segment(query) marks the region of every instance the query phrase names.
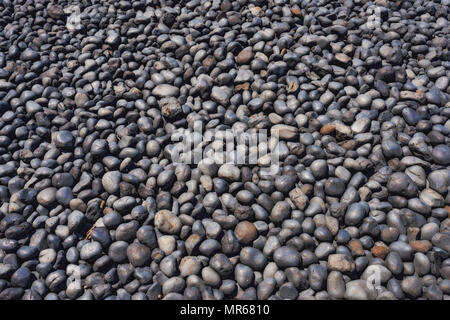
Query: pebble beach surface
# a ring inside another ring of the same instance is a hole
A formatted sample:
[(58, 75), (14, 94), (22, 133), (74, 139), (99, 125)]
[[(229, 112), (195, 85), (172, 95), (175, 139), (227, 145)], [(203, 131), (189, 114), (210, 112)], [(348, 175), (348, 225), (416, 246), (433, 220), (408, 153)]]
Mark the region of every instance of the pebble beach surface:
[[(52, 1), (44, 0), (4, 0), (0, 2), (0, 300), (326, 300), (330, 299), (369, 300), (448, 300), (450, 296), (450, 24), (450, 1), (268, 0), (117, 1), (113, 0)], [(253, 161), (219, 161), (239, 158), (240, 152), (224, 150), (219, 137), (251, 129), (267, 131), (269, 140), (248, 150), (250, 156), (265, 151)], [(191, 159), (189, 148), (209, 147), (207, 156), (193, 162), (175, 160), (175, 150), (182, 150), (182, 160)], [(184, 138), (183, 142), (173, 142), (175, 136)]]

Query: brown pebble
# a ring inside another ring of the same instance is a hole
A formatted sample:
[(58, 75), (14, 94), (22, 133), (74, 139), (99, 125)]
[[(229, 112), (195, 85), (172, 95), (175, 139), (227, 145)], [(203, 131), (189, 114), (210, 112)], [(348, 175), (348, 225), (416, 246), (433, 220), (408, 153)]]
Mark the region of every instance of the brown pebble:
[(257, 238), (257, 231), (253, 223), (252, 223), (248, 221), (242, 221), (236, 225), (234, 232), (238, 241), (244, 244), (249, 244), (254, 240)]
[(302, 16), (302, 11), (300, 9), (296, 8), (291, 8), (291, 13), (296, 16)]
[(249, 9), (251, 10), (249, 11), (253, 14), (252, 15), (256, 16), (260, 14), (262, 11), (260, 7), (253, 7)]
[(154, 220), (154, 224), (156, 228), (160, 231), (164, 233), (171, 234), (178, 234), (182, 226), (179, 217), (172, 213), (171, 211), (167, 210), (160, 210), (160, 211), (156, 213)]
[(324, 135), (328, 135), (334, 132), (336, 127), (332, 124), (325, 124), (320, 130), (320, 134)]
[(250, 62), (253, 57), (253, 52), (251, 47), (246, 47), (248, 48), (245, 48), (238, 54), (236, 58), (236, 62), (240, 64), (246, 64)]
[(299, 86), (296, 82), (291, 82), (288, 84), (287, 91), (290, 92), (296, 92), (298, 90)]
[(246, 83), (238, 84), (235, 86), (235, 91), (237, 91), (248, 90), (249, 88), (249, 84), (248, 82), (244, 82)]
[(345, 54), (343, 53), (338, 53), (335, 55), (335, 59), (337, 63), (343, 66), (347, 66), (351, 60), (351, 58)]
[(202, 65), (208, 70), (210, 70), (216, 63), (215, 58), (211, 55), (209, 55), (202, 61)]
[(360, 240), (352, 240), (349, 242), (349, 246), (351, 250), (353, 256), (363, 256), (364, 254), (364, 249)]
[(387, 246), (385, 245), (374, 245), (374, 247), (372, 247), (371, 252), (374, 256), (379, 258), (384, 259), (387, 255), (389, 252), (389, 250)]
[(414, 100), (418, 102), (423, 103), (425, 102), (425, 96), (424, 92), (420, 91), (417, 90), (416, 92), (408, 91), (400, 91), (400, 99), (403, 100)]
[(431, 250), (432, 246), (431, 242), (427, 240), (414, 240), (409, 242), (410, 245), (415, 251), (425, 253)]
[(338, 143), (340, 146), (347, 150), (353, 150), (356, 146), (357, 145), (356, 141), (352, 140), (349, 140), (345, 141)]

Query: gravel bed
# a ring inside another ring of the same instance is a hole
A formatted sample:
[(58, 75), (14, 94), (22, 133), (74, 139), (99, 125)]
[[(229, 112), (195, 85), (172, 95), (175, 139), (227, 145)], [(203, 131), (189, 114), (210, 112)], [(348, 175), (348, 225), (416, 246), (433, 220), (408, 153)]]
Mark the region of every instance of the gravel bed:
[[(198, 0), (186, 1), (142, 0), (95, 0), (91, 1), (7, 0), (0, 1), (0, 300), (214, 300), (298, 300), (355, 299), (388, 300), (449, 300), (450, 296), (450, 8), (450, 1), (270, 0)], [(262, 134), (264, 139), (252, 145), (250, 133)]]

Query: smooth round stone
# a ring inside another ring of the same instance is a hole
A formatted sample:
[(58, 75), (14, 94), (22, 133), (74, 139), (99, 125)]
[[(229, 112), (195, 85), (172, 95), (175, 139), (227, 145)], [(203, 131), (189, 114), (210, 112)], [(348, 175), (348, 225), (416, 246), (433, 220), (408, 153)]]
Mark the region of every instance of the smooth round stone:
[(215, 270), (210, 267), (206, 267), (202, 269), (201, 274), (202, 278), (206, 285), (210, 285), (216, 287), (220, 285), (221, 283), (221, 279), (219, 275)]
[(401, 256), (396, 252), (390, 252), (387, 256), (385, 260), (386, 262), (386, 266), (393, 274), (398, 275), (402, 273), (403, 271), (403, 264)]
[(254, 275), (253, 271), (250, 267), (240, 263), (239, 263), (235, 266), (234, 273), (234, 278), (241, 288), (245, 289), (249, 287), (253, 284), (254, 280)]
[(426, 204), (431, 207), (434, 208), (442, 207), (444, 204), (444, 200), (442, 196), (437, 192), (432, 189), (428, 188), (426, 188), (419, 194), (419, 198)]
[(359, 225), (369, 212), (369, 207), (367, 203), (363, 202), (359, 202), (357, 203), (353, 203), (349, 206), (345, 215), (345, 221), (346, 225), (355, 226)]
[(176, 239), (172, 236), (166, 235), (162, 235), (164, 236), (160, 236), (157, 241), (157, 246), (167, 255), (171, 254), (175, 249), (176, 247)]
[(178, 96), (180, 91), (179, 88), (176, 87), (168, 84), (161, 84), (157, 86), (152, 90), (152, 94), (156, 96), (161, 98), (165, 97)]
[(273, 259), (274, 261), (280, 268), (297, 267), (300, 265), (301, 261), (301, 256), (299, 252), (293, 248), (288, 246), (285, 246), (277, 248), (273, 254)]
[(274, 185), (277, 190), (286, 194), (295, 187), (295, 183), (294, 179), (290, 176), (286, 175), (282, 175), (282, 176), (277, 177), (276, 176)]
[(419, 297), (422, 293), (422, 286), (420, 280), (417, 276), (408, 276), (410, 277), (405, 277), (401, 282), (401, 288), (403, 292), (412, 297), (415, 298)]
[(251, 47), (246, 47), (248, 48), (244, 48), (236, 57), (236, 62), (240, 64), (246, 64), (250, 62), (254, 55)]
[(85, 216), (81, 211), (75, 210), (71, 212), (68, 217), (67, 224), (68, 227), (71, 232), (79, 230), (83, 225), (84, 219), (85, 221)]
[(240, 255), (240, 262), (251, 267), (254, 270), (261, 270), (265, 267), (267, 263), (267, 259), (266, 258), (262, 253), (261, 251), (252, 247), (246, 247), (241, 250)]
[(327, 291), (330, 296), (335, 299), (341, 299), (344, 297), (346, 288), (345, 283), (345, 282), (341, 273), (337, 271), (332, 271), (328, 274), (327, 283)]
[(257, 289), (257, 296), (259, 300), (267, 300), (272, 294), (276, 286), (276, 281), (272, 278), (268, 278), (259, 283)]
[(367, 289), (365, 281), (361, 280), (354, 280), (346, 283), (346, 292), (345, 290), (344, 298), (348, 300), (369, 300), (370, 297)]
[(157, 241), (155, 232), (153, 227), (146, 225), (141, 227), (137, 230), (136, 237), (139, 241), (140, 242), (145, 245), (151, 249), (155, 248), (157, 245)]
[(335, 241), (336, 240), (338, 244), (344, 244), (348, 243), (351, 239), (351, 237), (349, 233), (345, 230), (341, 229), (341, 231), (340, 229), (335, 237)]
[(29, 269), (25, 267), (22, 267), (18, 269), (11, 275), (11, 277), (10, 281), (12, 286), (16, 287), (20, 287), (25, 289), (29, 287), (30, 286), (33, 279), (32, 273), (31, 273)]
[(175, 174), (173, 170), (165, 170), (160, 173), (157, 178), (157, 184), (165, 190), (171, 189), (169, 188), (172, 187), (173, 183), (174, 182), (176, 178)]
[(39, 254), (39, 262), (43, 263), (47, 263), (51, 264), (55, 261), (57, 254), (55, 250), (51, 248), (50, 248), (42, 250)]
[(429, 260), (427, 256), (420, 252), (416, 252), (418, 253), (415, 253), (413, 262), (414, 264), (414, 269), (416, 273), (420, 276), (423, 276), (429, 273), (431, 265)]
[(321, 242), (317, 247), (314, 252), (315, 256), (320, 259), (324, 259), (330, 255), (330, 254), (335, 252), (335, 249), (332, 244), (325, 242)]
[(50, 206), (55, 203), (56, 199), (56, 195), (57, 189), (53, 187), (50, 187), (43, 190), (38, 193), (36, 199), (38, 203), (42, 205), (47, 207)]
[(421, 227), (420, 234), (420, 238), (423, 240), (431, 240), (434, 235), (439, 232), (439, 226), (435, 223), (427, 223)]
[(314, 160), (310, 166), (310, 169), (312, 173), (316, 179), (320, 179), (325, 178), (328, 174), (328, 165), (325, 160)]
[(239, 242), (245, 245), (250, 244), (251, 244), (251, 242), (257, 238), (258, 234), (257, 230), (253, 223), (252, 223), (248, 221), (242, 221), (236, 225), (234, 232)]
[(447, 185), (449, 184), (450, 176), (450, 171), (448, 170), (437, 170), (432, 172), (428, 175), (427, 179), (429, 183), (429, 187), (434, 190), (444, 195), (447, 191)]
[(381, 143), (383, 155), (387, 158), (399, 158), (402, 156), (403, 152), (401, 146), (392, 139), (385, 139), (387, 140), (383, 140), (382, 145)]
[(331, 241), (333, 237), (331, 233), (326, 227), (323, 226), (317, 227), (314, 232), (314, 237), (318, 240), (322, 242), (324, 242)]
[(219, 204), (220, 203), (216, 193), (211, 192), (206, 195), (203, 200), (203, 205), (207, 208), (216, 209)]
[(158, 212), (157, 212), (154, 219), (155, 223), (155, 227), (163, 233), (172, 234), (174, 235), (179, 233), (181, 228), (181, 222), (179, 218), (168, 210), (162, 210)]
[(161, 148), (158, 142), (154, 140), (150, 140), (146, 145), (146, 151), (147, 155), (151, 158), (156, 156), (160, 154)]
[(121, 241), (130, 241), (134, 239), (139, 228), (139, 223), (134, 220), (127, 223), (123, 223), (119, 225), (116, 229), (116, 233), (115, 234), (116, 240)]
[(335, 177), (330, 177), (332, 178), (328, 178), (324, 185), (326, 194), (333, 197), (339, 197), (343, 194), (345, 190), (345, 186), (344, 182), (340, 179)]
[(71, 132), (63, 130), (64, 131), (60, 131), (55, 134), (55, 145), (60, 148), (70, 148), (74, 147), (75, 142), (75, 138), (73, 136)]
[(406, 261), (410, 260), (412, 255), (413, 251), (410, 245), (407, 243), (400, 241), (394, 241), (389, 247), (390, 251), (393, 251), (398, 253), (402, 260)]
[(127, 255), (128, 259), (133, 266), (138, 267), (145, 265), (149, 260), (151, 255), (151, 250), (147, 247), (144, 245), (137, 243), (133, 243), (128, 246), (127, 251)]
[(410, 177), (405, 174), (401, 172), (394, 172), (389, 178), (387, 183), (387, 187), (390, 192), (409, 198), (414, 197), (418, 192), (417, 187)]
[(180, 268), (180, 272), (183, 277), (186, 277), (191, 275), (198, 274), (202, 268), (202, 266), (199, 257), (194, 257), (188, 256), (181, 259), (181, 260), (179, 268)]
[(102, 178), (102, 185), (103, 187), (108, 193), (113, 194), (118, 194), (119, 190), (119, 184), (121, 180), (122, 174), (118, 171), (109, 171), (104, 174)]
[(241, 203), (245, 205), (251, 205), (253, 202), (254, 204), (254, 196), (250, 191), (246, 190), (240, 190), (236, 195), (236, 199)]
[(446, 145), (442, 144), (434, 147), (433, 146), (432, 154), (433, 160), (437, 163), (443, 165), (449, 165), (450, 163), (450, 147)]
[(39, 252), (39, 251), (36, 247), (30, 246), (23, 246), (19, 248), (16, 253), (19, 258), (23, 260), (28, 260), (38, 256)]
[(200, 160), (199, 164), (198, 162), (198, 167), (203, 174), (208, 176), (213, 177), (215, 176), (218, 170), (218, 167), (216, 163), (213, 159), (207, 158)]
[(108, 255), (114, 262), (119, 263), (124, 262), (127, 258), (127, 253), (128, 243), (124, 241), (116, 241), (111, 244), (108, 250)]
[(34, 50), (30, 48), (27, 48), (23, 51), (22, 52), (20, 56), (20, 59), (26, 61), (34, 61), (39, 59), (39, 53)]
[(368, 94), (363, 94), (356, 97), (356, 101), (361, 108), (366, 108), (370, 107), (370, 106), (372, 102), (372, 97)]
[(410, 108), (404, 108), (402, 112), (403, 117), (408, 124), (411, 125), (415, 126), (421, 119), (420, 115), (414, 110)]
[(131, 211), (137, 204), (136, 200), (134, 197), (128, 196), (124, 196), (126, 197), (123, 197), (114, 202), (113, 207), (117, 212), (121, 213), (125, 213)]
[(200, 253), (201, 253), (206, 256), (211, 256), (220, 251), (220, 244), (217, 240), (213, 239), (208, 239), (204, 241), (203, 241), (200, 246), (199, 249)]
[(279, 294), (282, 299), (289, 300), (295, 300), (298, 296), (298, 291), (293, 284), (288, 282), (282, 285), (279, 290)]
[(24, 289), (16, 287), (11, 287), (7, 288), (0, 293), (0, 300), (20, 300), (24, 294)]
[(271, 211), (270, 217), (273, 222), (276, 223), (280, 223), (289, 218), (292, 209), (288, 202), (284, 201), (278, 201), (273, 207)]
[(311, 264), (308, 268), (308, 281), (310, 285), (311, 288), (316, 291), (319, 291), (323, 289), (326, 282), (327, 276), (327, 272), (326, 268), (319, 264)]
[(56, 191), (56, 196), (55, 194), (56, 200), (57, 202), (66, 207), (68, 207), (71, 200), (74, 198), (72, 192), (71, 188), (67, 187), (62, 187)]
[(88, 261), (92, 261), (98, 258), (102, 253), (102, 248), (100, 243), (95, 241), (94, 242), (90, 242), (86, 244), (81, 248), (80, 253), (80, 258), (83, 260)]

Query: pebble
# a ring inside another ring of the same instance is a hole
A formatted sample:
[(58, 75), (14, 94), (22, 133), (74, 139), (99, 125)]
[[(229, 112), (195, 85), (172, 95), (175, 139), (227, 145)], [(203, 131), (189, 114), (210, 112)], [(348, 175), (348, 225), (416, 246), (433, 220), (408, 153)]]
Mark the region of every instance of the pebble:
[(138, 267), (144, 266), (149, 260), (151, 255), (151, 250), (147, 247), (144, 245), (137, 243), (131, 243), (127, 248), (127, 255), (128, 259), (133, 266)]
[(258, 234), (256, 229), (253, 223), (246, 221), (242, 221), (236, 225), (234, 232), (238, 241), (245, 245), (251, 244), (253, 240), (257, 238)]
[(293, 248), (288, 246), (284, 246), (276, 249), (273, 254), (273, 258), (278, 267), (282, 268), (293, 267), (297, 267), (300, 265), (301, 261), (301, 255)]
[(327, 267), (329, 270), (343, 272), (353, 272), (355, 268), (355, 264), (354, 263), (349, 256), (342, 254), (332, 254), (328, 256), (328, 260)]
[(155, 216), (155, 227), (162, 232), (169, 234), (178, 234), (180, 231), (182, 225), (180, 219), (168, 210), (162, 210), (158, 212), (157, 212)]
[(152, 90), (152, 94), (156, 96), (157, 97), (167, 97), (178, 96), (179, 94), (179, 89), (176, 87), (171, 85), (165, 84), (161, 84), (157, 86)]

